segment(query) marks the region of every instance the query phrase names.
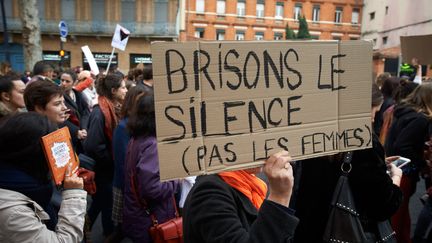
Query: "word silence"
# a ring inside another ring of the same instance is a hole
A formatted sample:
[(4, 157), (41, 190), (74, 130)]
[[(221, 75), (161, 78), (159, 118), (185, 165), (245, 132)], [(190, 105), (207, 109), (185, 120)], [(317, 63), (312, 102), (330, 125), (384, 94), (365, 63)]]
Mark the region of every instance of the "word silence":
[(225, 42), (153, 43), (152, 48), (154, 71), (156, 116), (160, 170), (161, 179), (166, 180), (188, 176), (259, 166), (272, 153), (281, 149), (288, 150), (294, 159), (303, 159), (346, 151), (371, 147), (370, 113), (371, 73), (372, 48), (370, 43), (362, 41), (339, 42), (333, 41), (284, 42)]

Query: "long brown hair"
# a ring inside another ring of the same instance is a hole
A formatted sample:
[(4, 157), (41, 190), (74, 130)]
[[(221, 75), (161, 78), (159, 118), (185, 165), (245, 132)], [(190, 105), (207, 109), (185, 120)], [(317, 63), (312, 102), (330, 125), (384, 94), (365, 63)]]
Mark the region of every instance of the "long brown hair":
[(423, 113), (430, 118), (432, 118), (432, 83), (426, 83), (419, 85), (407, 98), (402, 101), (402, 104), (411, 107), (418, 112), (422, 112)]

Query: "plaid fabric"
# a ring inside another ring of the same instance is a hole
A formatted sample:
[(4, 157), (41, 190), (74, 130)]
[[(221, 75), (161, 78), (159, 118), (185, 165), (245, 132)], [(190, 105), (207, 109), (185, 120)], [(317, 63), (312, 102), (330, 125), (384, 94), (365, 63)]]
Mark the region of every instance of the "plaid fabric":
[(123, 213), (123, 193), (121, 189), (116, 187), (113, 187), (113, 202), (112, 215), (112, 219), (115, 225), (122, 223)]

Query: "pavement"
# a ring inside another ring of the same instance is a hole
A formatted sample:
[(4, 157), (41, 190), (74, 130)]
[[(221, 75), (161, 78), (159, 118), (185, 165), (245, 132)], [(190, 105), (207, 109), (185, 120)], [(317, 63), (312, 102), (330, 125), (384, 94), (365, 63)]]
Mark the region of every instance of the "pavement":
[[(424, 181), (420, 180), (417, 185), (417, 189), (415, 194), (411, 197), (410, 204), (411, 226), (411, 234), (413, 234), (416, 224), (418, 216), (423, 206), (420, 200), (419, 199), (425, 192), (425, 188)], [(92, 243), (103, 243), (102, 228), (100, 218), (100, 214), (99, 216), (93, 227), (91, 236), (92, 238)], [(120, 243), (131, 243), (133, 242), (129, 239), (125, 239)]]

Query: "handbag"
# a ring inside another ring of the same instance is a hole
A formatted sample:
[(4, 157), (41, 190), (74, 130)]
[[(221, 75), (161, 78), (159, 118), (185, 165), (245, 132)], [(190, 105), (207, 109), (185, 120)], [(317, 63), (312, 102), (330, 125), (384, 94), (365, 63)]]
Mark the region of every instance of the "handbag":
[(352, 152), (346, 152), (343, 157), (343, 162), (341, 165), (342, 174), (339, 178), (331, 202), (331, 209), (324, 233), (323, 240), (327, 242), (346, 242), (361, 243), (384, 242), (396, 242), (395, 237), (395, 233), (392, 228), (389, 221), (376, 222), (368, 224), (374, 226), (376, 232), (365, 232), (362, 223), (361, 217), (356, 208), (353, 195), (348, 180), (348, 175), (352, 168), (351, 162), (352, 156)]
[(154, 243), (183, 243), (183, 236), (182, 217), (179, 216), (174, 198), (173, 196), (173, 202), (176, 209), (176, 217), (165, 222), (159, 225), (157, 220), (153, 214), (150, 215), (152, 219), (153, 225), (149, 230), (149, 232), (152, 238)]
[(145, 210), (151, 218), (153, 225), (150, 227), (149, 232), (150, 235), (153, 240), (153, 243), (183, 243), (183, 228), (182, 219), (179, 215), (175, 200), (173, 195), (172, 199), (175, 209), (175, 218), (169, 220), (163, 223), (159, 224), (154, 214), (150, 212), (147, 202), (143, 199), (139, 197), (136, 187), (135, 174), (133, 174), (131, 180), (131, 189), (137, 200)]

